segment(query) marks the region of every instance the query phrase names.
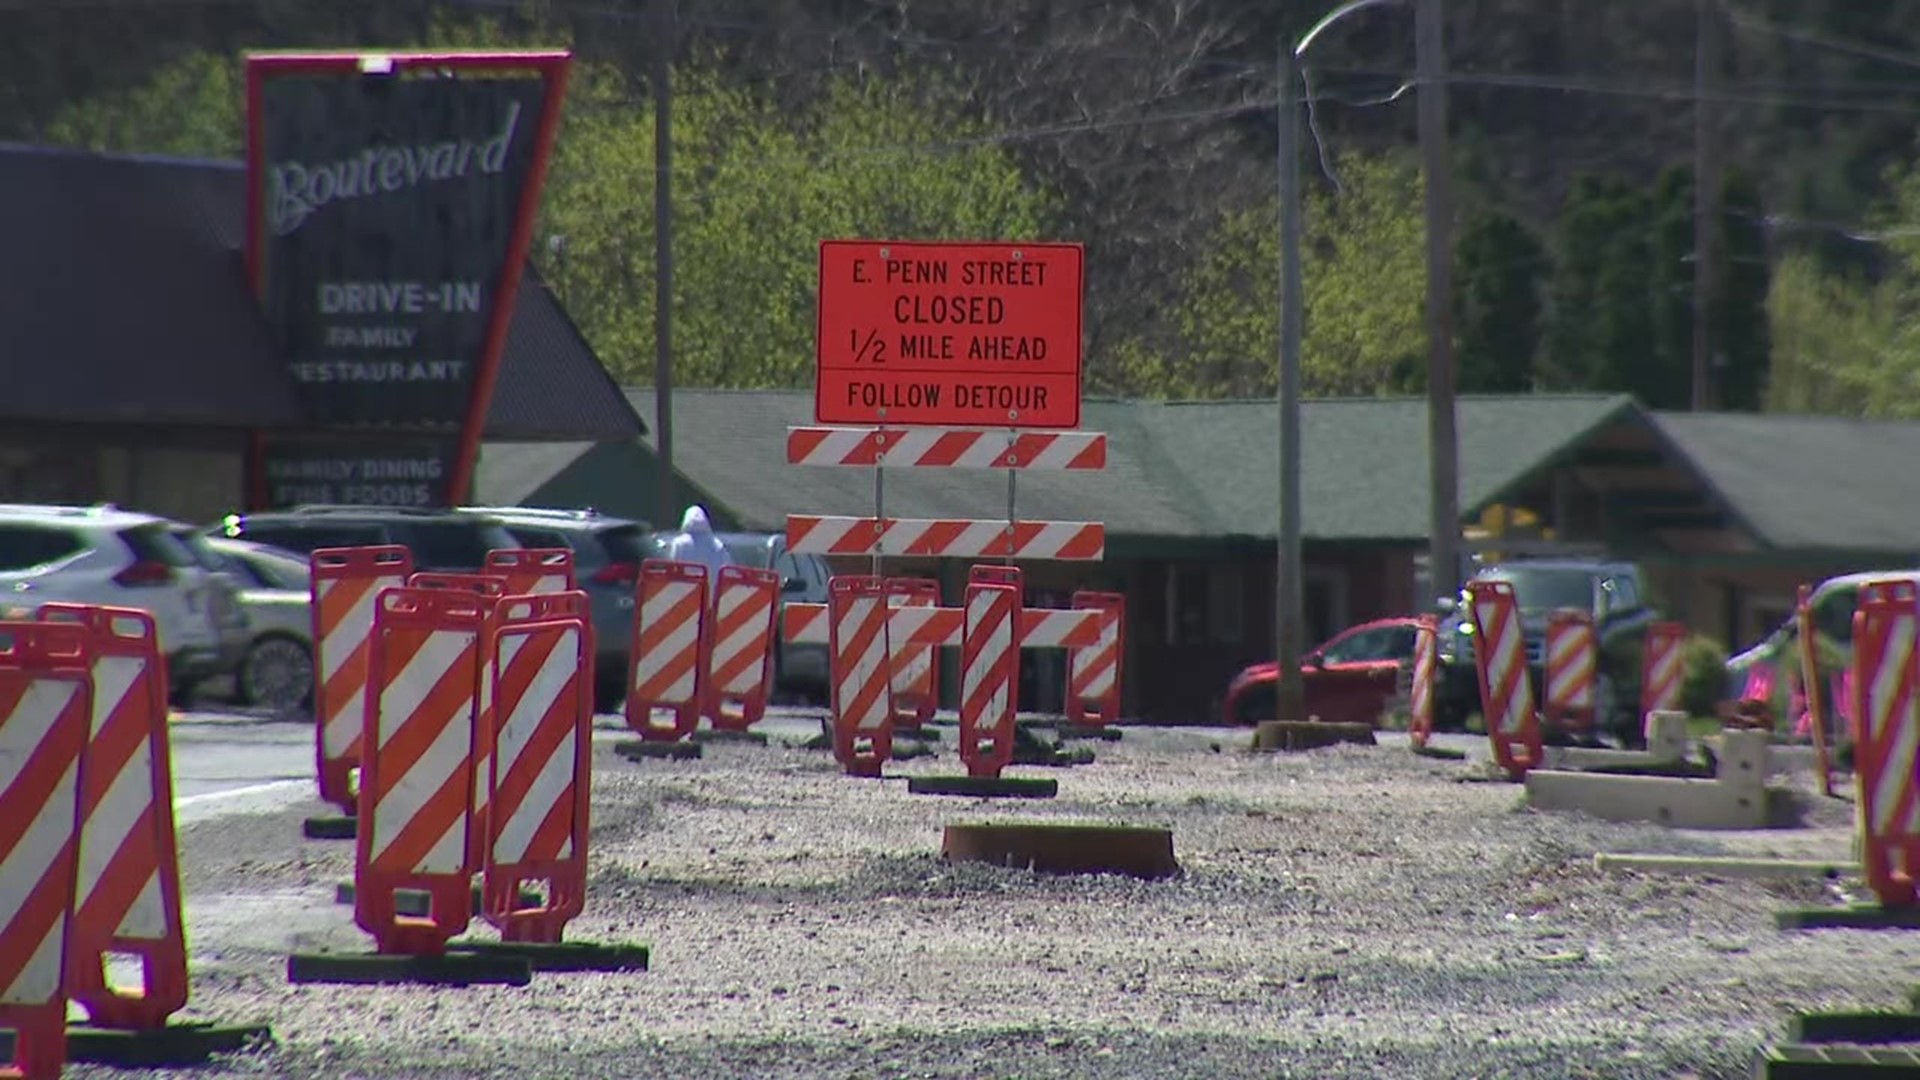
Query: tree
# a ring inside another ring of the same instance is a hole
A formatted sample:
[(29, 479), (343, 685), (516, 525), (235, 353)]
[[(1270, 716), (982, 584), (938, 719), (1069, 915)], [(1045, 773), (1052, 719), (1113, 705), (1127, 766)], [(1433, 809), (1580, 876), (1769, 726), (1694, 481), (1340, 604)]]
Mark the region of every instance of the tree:
[(1724, 361), (1717, 378), (1719, 405), (1722, 409), (1752, 411), (1762, 408), (1770, 376), (1773, 346), (1769, 330), (1768, 303), (1773, 273), (1769, 258), (1766, 215), (1754, 177), (1735, 169), (1727, 177), (1723, 195), (1725, 267), (1722, 278), (1724, 292), (1718, 344)]
[[(1301, 382), (1306, 393), (1317, 395), (1369, 395), (1414, 389), (1422, 382), (1419, 360), (1424, 350), (1424, 225), (1418, 169), (1402, 156), (1367, 156), (1349, 151), (1334, 162), (1339, 191), (1314, 190), (1304, 202), (1305, 230), (1302, 257), (1304, 328)], [(1248, 396), (1273, 393), (1277, 383), (1279, 255), (1277, 205), (1271, 201), (1223, 216), (1181, 286), (1169, 320), (1179, 336), (1173, 349), (1128, 349), (1122, 364), (1128, 386), (1136, 392), (1169, 397)]]
[(1500, 212), (1484, 212), (1471, 221), (1460, 235), (1455, 256), (1455, 309), (1460, 391), (1470, 393), (1514, 393), (1532, 390), (1535, 379), (1535, 362), (1541, 338), (1541, 284), (1550, 274), (1549, 260), (1543, 246), (1519, 220)]
[(1646, 271), (1652, 331), (1652, 348), (1642, 355), (1617, 357), (1615, 362), (1624, 375), (1620, 389), (1630, 390), (1643, 405), (1654, 409), (1683, 410), (1692, 405), (1693, 339), (1696, 259), (1695, 246), (1695, 187), (1691, 169), (1676, 165), (1661, 172), (1651, 193), (1648, 247), (1650, 259)]
[(1648, 277), (1649, 248), (1647, 240), (1648, 199), (1622, 179), (1586, 176), (1577, 180), (1559, 217), (1552, 312), (1547, 330), (1547, 385), (1552, 388), (1629, 391), (1636, 361), (1653, 353), (1654, 337)]

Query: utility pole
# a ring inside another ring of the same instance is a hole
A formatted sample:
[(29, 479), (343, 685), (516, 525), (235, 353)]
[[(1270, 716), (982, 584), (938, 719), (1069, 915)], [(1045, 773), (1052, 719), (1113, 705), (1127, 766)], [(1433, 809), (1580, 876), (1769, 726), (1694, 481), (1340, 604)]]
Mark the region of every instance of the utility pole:
[(1720, 148), (1719, 109), (1714, 97), (1718, 91), (1723, 45), (1717, 0), (1696, 0), (1697, 18), (1695, 100), (1695, 157), (1694, 178), (1695, 226), (1693, 272), (1691, 405), (1696, 412), (1715, 408), (1716, 323), (1720, 310), (1720, 282), (1722, 266), (1723, 166)]
[(1300, 100), (1296, 93), (1297, 65), (1292, 42), (1283, 40), (1277, 64), (1278, 100), (1278, 191), (1280, 207), (1280, 336), (1277, 393), (1279, 463), (1275, 635), (1278, 675), (1274, 720), (1306, 721), (1304, 691), (1300, 668), (1304, 634), (1303, 573), (1301, 531), (1300, 376), (1303, 323), (1301, 251), (1302, 239), (1302, 203), (1300, 165)]
[(676, 0), (655, 0), (655, 35), (650, 78), (655, 106), (655, 201), (654, 210), (655, 248), (655, 390), (656, 396), (655, 441), (657, 452), (657, 528), (673, 528), (680, 519), (673, 462), (672, 407), (672, 350), (671, 317), (673, 289), (671, 174), (671, 69), (677, 35)]
[(1425, 310), (1428, 339), (1428, 383), (1431, 522), (1428, 566), (1431, 589), (1436, 596), (1455, 596), (1460, 588), (1458, 472), (1452, 294), (1453, 244), (1453, 208), (1445, 78), (1444, 14), (1442, 0), (1417, 0), (1416, 37), (1416, 65), (1418, 82), (1418, 138), (1422, 163), (1426, 230), (1427, 285)]

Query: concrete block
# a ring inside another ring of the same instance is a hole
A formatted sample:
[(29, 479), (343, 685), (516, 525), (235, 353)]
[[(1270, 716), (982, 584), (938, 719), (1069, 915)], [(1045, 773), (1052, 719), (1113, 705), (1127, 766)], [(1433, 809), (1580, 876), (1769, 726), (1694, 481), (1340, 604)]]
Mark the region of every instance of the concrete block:
[(1646, 750), (1625, 750), (1564, 746), (1544, 746), (1543, 765), (1551, 770), (1576, 771), (1598, 769), (1622, 771), (1638, 767), (1664, 768), (1683, 761), (1687, 754), (1687, 715), (1681, 712), (1655, 711), (1648, 714), (1643, 725), (1648, 744)]
[[(1727, 732), (1715, 779), (1707, 780), (1657, 776), (1604, 775), (1554, 770), (1533, 770), (1525, 777), (1530, 804), (1537, 809), (1583, 812), (1610, 821), (1648, 821), (1680, 828), (1717, 829), (1756, 829), (1768, 827), (1772, 800), (1766, 787), (1768, 739), (1763, 732)], [(1654, 717), (1675, 715), (1656, 713), (1648, 721), (1651, 730)]]
[(1707, 856), (1621, 854), (1601, 853), (1595, 856), (1595, 868), (1603, 872), (1661, 873), (1755, 880), (1795, 880), (1857, 876), (1861, 870), (1856, 863), (1843, 860), (1817, 861)]
[(1688, 716), (1684, 711), (1656, 711), (1647, 713), (1643, 728), (1647, 744), (1647, 754), (1656, 760), (1669, 761), (1684, 758), (1687, 753), (1687, 736)]

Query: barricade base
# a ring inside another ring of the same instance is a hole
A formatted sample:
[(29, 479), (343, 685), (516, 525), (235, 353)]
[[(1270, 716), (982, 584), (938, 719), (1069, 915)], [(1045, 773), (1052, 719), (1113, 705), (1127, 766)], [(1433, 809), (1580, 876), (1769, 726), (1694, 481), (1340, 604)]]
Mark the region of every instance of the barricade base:
[(1660, 873), (1748, 880), (1802, 880), (1810, 878), (1831, 879), (1859, 875), (1861, 871), (1857, 863), (1842, 861), (1820, 861), (1704, 856), (1599, 853), (1595, 856), (1594, 865), (1601, 872)]
[(1775, 913), (1776, 928), (1783, 930), (1850, 929), (1873, 930), (1920, 930), (1920, 907), (1904, 908), (1888, 908), (1873, 903), (1846, 907), (1789, 909)]
[(522, 959), (536, 972), (632, 972), (649, 970), (651, 946), (645, 943), (625, 943), (607, 944), (582, 942), (541, 943), (493, 941), (456, 941), (448, 945), (449, 953)]
[(1537, 810), (1582, 812), (1604, 820), (1619, 822), (1646, 822), (1680, 828), (1744, 830), (1766, 828), (1771, 820), (1771, 801), (1766, 791), (1742, 788), (1722, 781), (1664, 776), (1626, 775), (1535, 769), (1528, 771), (1524, 780), (1530, 806)]
[(1766, 1048), (1759, 1055), (1753, 1075), (1761, 1080), (1847, 1080), (1856, 1076), (1868, 1080), (1883, 1080), (1920, 1075), (1920, 1055), (1911, 1047), (1841, 1044), (1785, 1043)]
[(353, 840), (357, 838), (357, 818), (350, 815), (336, 815), (334, 816), (318, 816), (306, 818), (302, 825), (303, 838), (315, 840)]
[(451, 951), (437, 955), (318, 953), (289, 955), (287, 966), (287, 981), (296, 984), (422, 984), (455, 986), (488, 985), (526, 986), (532, 981), (532, 965), (525, 957), (483, 955)]
[(769, 740), (767, 734), (761, 731), (719, 728), (698, 729), (690, 735), (690, 740), (695, 743), (768, 745)]
[(1907, 1042), (1920, 1042), (1920, 1011), (1851, 1011), (1799, 1014), (1790, 1019), (1788, 1029), (1790, 1041), (1798, 1043), (1842, 1043), (1873, 1044)]
[[(215, 1054), (244, 1052), (257, 1044), (274, 1041), (270, 1025), (216, 1025), (209, 1022), (186, 1022), (153, 1029), (135, 1031), (103, 1028), (85, 1024), (73, 1024), (66, 1029), (67, 1063), (99, 1064), (127, 1068), (161, 1068), (188, 1067), (206, 1063)], [(11, 1032), (0, 1032), (0, 1061), (12, 1057), (13, 1039)]]
[(616, 754), (631, 761), (660, 760), (689, 760), (703, 758), (702, 743), (695, 741), (684, 741), (666, 742), (637, 739), (618, 742), (612, 746)]
[(1318, 721), (1261, 721), (1255, 726), (1253, 750), (1295, 752), (1322, 748), (1342, 743), (1371, 746), (1377, 744), (1373, 726), (1363, 723), (1333, 723)]
[(912, 794), (941, 795), (986, 798), (1055, 798), (1058, 793), (1058, 781), (1047, 778), (948, 776), (944, 777), (911, 777), (908, 782), (908, 791)]
[(950, 861), (969, 861), (1056, 874), (1113, 873), (1148, 879), (1169, 878), (1182, 873), (1174, 854), (1172, 830), (1158, 827), (1061, 824), (1015, 825), (966, 824), (946, 826), (943, 836), (942, 857)]
[(1427, 744), (1411, 743), (1410, 748), (1412, 753), (1416, 756), (1437, 760), (1456, 761), (1464, 761), (1470, 756), (1466, 751)]
[[(396, 915), (414, 918), (426, 918), (429, 914), (429, 902), (426, 896), (410, 891), (400, 891), (395, 897), (394, 908)], [(335, 887), (335, 904), (351, 905), (355, 902), (357, 890), (353, 882), (340, 882)], [(543, 899), (533, 891), (523, 890), (520, 895), (520, 902), (527, 909), (538, 907)], [(478, 912), (482, 907), (482, 888), (476, 884), (472, 889), (471, 909)]]
[(1060, 740), (1092, 740), (1115, 742), (1123, 740), (1121, 729), (1105, 725), (1096, 724), (1092, 725), (1069, 722), (1055, 724), (1054, 731)]

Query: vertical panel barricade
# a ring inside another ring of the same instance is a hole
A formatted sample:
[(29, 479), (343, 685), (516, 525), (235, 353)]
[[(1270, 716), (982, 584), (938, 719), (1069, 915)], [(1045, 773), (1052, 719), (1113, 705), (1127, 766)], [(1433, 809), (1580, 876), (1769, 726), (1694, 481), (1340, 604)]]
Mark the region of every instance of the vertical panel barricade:
[(1483, 716), (1497, 764), (1516, 780), (1542, 761), (1542, 739), (1528, 677), (1523, 631), (1514, 590), (1510, 583), (1497, 581), (1469, 582), (1469, 612), (1472, 620), (1476, 669), (1480, 685)]
[[(896, 726), (914, 729), (922, 727), (934, 718), (938, 701), (938, 646), (933, 644), (911, 644), (889, 633), (889, 667), (892, 719)], [(889, 608), (914, 607), (939, 607), (939, 584), (936, 580), (920, 578), (888, 578), (885, 585)]]
[(970, 776), (994, 778), (1011, 762), (1015, 735), (1015, 690), (1018, 682), (1020, 638), (1020, 591), (1015, 585), (975, 581), (967, 587), (962, 655), (959, 750)]
[(352, 789), (352, 773), (359, 765), (369, 646), (377, 592), (385, 588), (403, 585), (412, 571), (411, 553), (403, 546), (318, 549), (310, 555), (313, 634), (316, 670), (315, 704), (319, 791), (321, 798), (351, 815), (357, 807)]
[[(483, 915), (505, 940), (558, 943), (566, 923), (584, 911), (590, 794), (591, 708), (588, 599), (584, 593), (573, 591), (509, 597), (497, 603), (488, 678), (494, 685), (499, 720), (493, 769), (487, 780), (493, 790), (483, 885)], [(548, 885), (542, 904), (529, 908), (520, 906), (522, 884), (543, 879)]]
[(888, 609), (883, 577), (840, 575), (830, 579), (828, 608), (833, 732), (836, 757), (848, 775), (878, 777), (885, 761), (890, 757), (892, 712), (888, 663)]
[(1118, 722), (1120, 706), (1120, 670), (1124, 648), (1125, 598), (1124, 594), (1078, 591), (1072, 597), (1072, 608), (1079, 610), (1092, 609), (1101, 611), (1098, 642), (1095, 646), (1071, 648), (1068, 653), (1068, 697), (1065, 713), (1076, 724), (1101, 726)]
[(0, 1026), (15, 1031), (11, 1068), (0, 1068), (0, 1076), (37, 1078), (59, 1076), (66, 1058), (66, 993), (70, 924), (78, 865), (82, 761), (88, 738), (91, 708), (91, 678), (86, 635), (77, 625), (0, 623), (0, 823), (0, 957)]
[[(495, 725), (492, 700), (493, 686), (491, 680), (481, 676), (478, 686), (478, 704), (475, 717), (473, 753), (473, 816), (468, 836), (472, 850), (471, 865), (480, 867), (486, 827), (485, 823), (490, 787), (488, 783)], [(503, 575), (488, 573), (477, 574), (424, 571), (409, 575), (406, 587), (418, 589), (441, 589), (468, 592), (492, 602), (512, 591), (509, 580)], [(491, 613), (492, 603), (483, 606)]]
[(1435, 729), (1434, 688), (1438, 649), (1438, 621), (1433, 615), (1423, 615), (1416, 619), (1412, 671), (1409, 692), (1409, 737), (1415, 747), (1426, 747)]
[(1861, 700), (1855, 710), (1858, 735), (1856, 743), (1861, 858), (1866, 879), (1885, 907), (1912, 907), (1916, 902), (1916, 873), (1920, 871), (1920, 793), (1914, 772), (1920, 759), (1920, 711), (1916, 707), (1916, 628), (1920, 626), (1920, 611), (1912, 584), (1901, 581), (1880, 589), (1863, 588), (1855, 617), (1854, 692)]
[[(86, 635), (92, 679), (89, 740), (80, 790), (82, 823), (69, 962), (69, 991), (97, 1026), (129, 1030), (158, 1028), (186, 1004), (189, 988), (173, 810), (165, 667), (153, 618), (142, 610), (48, 603), (38, 610), (36, 619), (78, 624)], [(110, 984), (105, 964), (110, 952), (138, 956), (143, 977), (138, 993)]]
[(1545, 645), (1545, 720), (1561, 730), (1591, 730), (1595, 720), (1595, 687), (1597, 678), (1598, 648), (1592, 617), (1588, 612), (1562, 608), (1549, 615)]
[[(675, 742), (692, 734), (698, 724), (704, 701), (703, 643), (706, 631), (709, 590), (705, 565), (650, 558), (642, 563), (635, 607), (631, 669), (625, 714), (629, 727), (647, 741)], [(670, 712), (672, 722), (660, 725), (655, 716), (656, 709)]]
[[(355, 923), (375, 938), (380, 953), (440, 954), (449, 939), (466, 930), (471, 918), (471, 875), (475, 872), (472, 812), (473, 757), (483, 641), (491, 604), (483, 597), (463, 590), (396, 588), (379, 593), (370, 656), (356, 858)], [(426, 918), (398, 916), (395, 893), (404, 889), (428, 894)]]
[(538, 549), (502, 549), (489, 551), (485, 558), (483, 574), (505, 578), (506, 595), (531, 595), (572, 591), (576, 586), (572, 550), (564, 548), (542, 548)]
[(1684, 669), (1682, 647), (1686, 633), (1685, 625), (1675, 622), (1656, 622), (1648, 626), (1644, 645), (1641, 700), (1641, 718), (1654, 711), (1671, 711), (1679, 708)]
[(774, 631), (779, 606), (780, 576), (776, 571), (736, 565), (723, 566), (716, 576), (710, 631), (703, 635), (706, 645), (707, 695), (705, 713), (714, 729), (742, 731), (759, 722), (765, 714), (773, 671)]

